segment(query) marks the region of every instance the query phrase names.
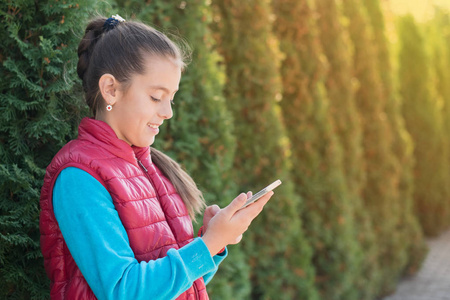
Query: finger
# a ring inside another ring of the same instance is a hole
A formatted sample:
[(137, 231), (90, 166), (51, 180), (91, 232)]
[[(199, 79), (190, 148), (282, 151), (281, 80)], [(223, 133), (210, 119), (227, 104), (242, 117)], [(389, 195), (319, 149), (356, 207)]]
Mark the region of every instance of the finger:
[(215, 208), (215, 206), (219, 207), (216, 205), (211, 205), (207, 207), (206, 206), (205, 213), (206, 214), (214, 215), (213, 214), (213, 213), (215, 210), (214, 206)]
[(247, 199), (251, 198), (253, 194), (252, 195), (252, 191), (248, 191), (247, 194)]
[(243, 236), (242, 234), (236, 238), (235, 243), (237, 244), (242, 240)]
[(271, 191), (265, 195), (260, 199), (256, 202), (261, 208), (263, 208), (271, 198), (274, 194), (274, 193), (275, 192)]
[(211, 215), (215, 215), (219, 210), (220, 212), (220, 207), (217, 205), (210, 205), (212, 206), (208, 206), (205, 210), (205, 214)]
[(234, 199), (228, 206), (223, 209), (223, 211), (231, 216), (244, 205), (247, 198), (246, 194), (242, 193)]
[(243, 235), (242, 234), (235, 239), (235, 240), (230, 243), (231, 244), (238, 244), (242, 239)]
[(213, 216), (214, 215), (216, 214), (221, 210), (219, 206), (217, 205), (212, 205), (211, 207), (210, 205), (210, 209)]
[(271, 191), (265, 195), (251, 205), (248, 206), (242, 210), (242, 211), (246, 210), (249, 215), (252, 219), (256, 217), (262, 210), (263, 208), (273, 195), (274, 193), (275, 192)]

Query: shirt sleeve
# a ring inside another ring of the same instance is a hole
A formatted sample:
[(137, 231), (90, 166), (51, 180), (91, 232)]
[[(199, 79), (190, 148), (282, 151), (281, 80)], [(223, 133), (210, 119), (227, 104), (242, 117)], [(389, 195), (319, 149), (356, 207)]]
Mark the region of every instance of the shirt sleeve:
[(216, 268), (212, 271), (204, 275), (203, 278), (206, 286), (209, 282), (210, 282), (216, 273), (221, 262), (226, 258), (228, 254), (228, 250), (226, 246), (225, 249), (226, 250), (212, 257), (216, 266)]
[(77, 168), (70, 167), (63, 170), (56, 180), (53, 191), (53, 205), (56, 218), (65, 241), (71, 254), (84, 277), (98, 299), (171, 299), (175, 298), (189, 288), (195, 280), (205, 275), (209, 281), (223, 258), (211, 257), (208, 249), (201, 238), (197, 238), (192, 242), (178, 250), (173, 249), (169, 250), (166, 257), (146, 262), (138, 262), (135, 258), (125, 229), (114, 206), (110, 195), (102, 184), (87, 172)]

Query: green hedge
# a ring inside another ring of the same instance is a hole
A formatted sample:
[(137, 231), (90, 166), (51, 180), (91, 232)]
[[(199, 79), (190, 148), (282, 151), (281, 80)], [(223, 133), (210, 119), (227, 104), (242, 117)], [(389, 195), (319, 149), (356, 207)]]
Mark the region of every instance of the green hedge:
[(397, 222), (394, 226), (398, 234), (391, 242), (396, 255), (389, 264), (394, 271), (385, 280), (391, 289), (395, 289), (395, 283), (400, 276), (418, 269), (425, 257), (426, 251), (422, 229), (414, 213), (414, 201), (413, 196), (414, 186), (413, 173), (415, 161), (413, 150), (414, 144), (411, 136), (407, 129), (401, 109), (405, 103), (396, 90), (395, 86), (398, 82), (392, 63), (392, 57), (386, 33), (384, 17), (378, 0), (368, 0), (364, 2), (374, 34), (373, 46), (376, 50), (376, 63), (382, 86), (382, 96), (386, 103), (385, 111), (390, 124), (393, 137), (390, 147), (396, 158), (396, 162), (394, 171), (398, 177), (397, 192), (394, 196), (394, 202), (390, 206), (397, 218)]
[(303, 221), (307, 238), (314, 250), (313, 263), (316, 270), (315, 282), (322, 299), (360, 299), (355, 284), (361, 274), (362, 250), (356, 236), (353, 207), (347, 187), (342, 157), (342, 147), (333, 131), (332, 114), (325, 86), (324, 62), (321, 58), (322, 52), (317, 34), (318, 28), (315, 20), (314, 13), (307, 0), (287, 0), (273, 2), (274, 11), (277, 18), (274, 27), (280, 43), (280, 48), (284, 55), (281, 70), (284, 91), (281, 106), (292, 145), (293, 179), (297, 193), (301, 195), (304, 202), (304, 210), (298, 214)]
[(80, 92), (80, 86), (76, 79), (77, 50), (79, 38), (84, 30), (84, 25), (90, 11), (97, 10), (100, 6), (91, 1), (2, 1), (0, 5), (1, 22), (0, 38), (2, 42), (0, 48), (0, 141), (0, 299), (48, 299), (49, 284), (44, 272), (42, 256), (39, 245), (39, 196), (46, 167), (55, 153), (69, 140), (76, 136), (77, 123), (86, 112)]
[(400, 244), (402, 237), (402, 232), (396, 228), (400, 222), (399, 212), (403, 208), (398, 197), (398, 184), (400, 177), (398, 170), (399, 162), (392, 150), (392, 145), (395, 131), (386, 112), (387, 103), (389, 99), (385, 97), (383, 84), (378, 67), (376, 42), (374, 40), (375, 33), (370, 25), (370, 19), (364, 6), (359, 5), (359, 1), (349, 0), (343, 0), (343, 7), (344, 14), (348, 20), (348, 29), (353, 45), (353, 76), (358, 82), (355, 97), (359, 113), (361, 117), (363, 132), (364, 161), (366, 173), (366, 183), (361, 193), (366, 208), (369, 212), (375, 234), (377, 251), (375, 263), (379, 268), (380, 272), (374, 279), (374, 292), (380, 295), (390, 292), (395, 288), (396, 281), (406, 260), (404, 245)]
[(354, 274), (356, 279), (354, 287), (360, 299), (372, 299), (376, 292), (375, 281), (380, 271), (374, 262), (377, 254), (377, 246), (369, 211), (365, 208), (361, 192), (365, 185), (366, 179), (362, 140), (362, 121), (358, 110), (354, 93), (357, 85), (353, 76), (353, 56), (351, 40), (343, 22), (343, 16), (341, 8), (336, 4), (335, 0), (325, 0), (316, 2), (316, 8), (318, 16), (319, 35), (322, 47), (328, 63), (325, 83), (328, 94), (333, 121), (335, 133), (343, 148), (343, 162), (347, 188), (354, 214), (357, 241), (363, 251), (363, 257), (358, 272)]
[(237, 149), (234, 164), (234, 177), (240, 191), (257, 190), (277, 179), (281, 179), (284, 183), (277, 189), (272, 201), (268, 203), (263, 213), (253, 222), (251, 227), (244, 237), (243, 245), (251, 267), (252, 299), (316, 299), (316, 292), (313, 286), (313, 268), (310, 261), (311, 251), (302, 229), (302, 220), (298, 217), (302, 211), (298, 196), (294, 194), (293, 183), (289, 174), (289, 154), (291, 150), (282, 121), (277, 99), (281, 96), (281, 84), (278, 66), (276, 43), (270, 20), (271, 9), (269, 1), (212, 1), (217, 11), (215, 27), (218, 46), (225, 60), (227, 79), (225, 86), (225, 94), (229, 110), (233, 113), (235, 120), (235, 134), (237, 141)]
[[(448, 141), (448, 133), (445, 126), (442, 112), (443, 102), (439, 101), (439, 91), (435, 91), (432, 80), (436, 76), (434, 67), (442, 62), (433, 62), (427, 46), (430, 42), (430, 38), (425, 39), (424, 34), (411, 16), (404, 16), (398, 22), (398, 27), (400, 46), (398, 55), (399, 67), (400, 92), (404, 100), (402, 111), (406, 121), (406, 126), (415, 143), (414, 154), (416, 161), (414, 172), (414, 196), (415, 212), (426, 234), (435, 235), (439, 233), (449, 225), (450, 204), (449, 200)], [(448, 103), (449, 99), (445, 99)]]

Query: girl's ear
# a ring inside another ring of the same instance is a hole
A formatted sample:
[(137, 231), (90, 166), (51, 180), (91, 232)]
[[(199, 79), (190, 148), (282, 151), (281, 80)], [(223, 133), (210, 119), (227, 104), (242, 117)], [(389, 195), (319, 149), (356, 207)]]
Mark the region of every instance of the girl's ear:
[(118, 96), (118, 91), (119, 83), (112, 74), (103, 74), (99, 80), (99, 89), (101, 93), (102, 97), (106, 103), (105, 105), (114, 105), (117, 100)]

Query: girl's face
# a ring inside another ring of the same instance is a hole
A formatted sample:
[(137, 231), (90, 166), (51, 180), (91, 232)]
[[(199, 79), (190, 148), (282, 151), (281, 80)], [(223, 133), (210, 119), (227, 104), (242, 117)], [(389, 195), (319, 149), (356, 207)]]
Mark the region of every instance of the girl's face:
[(152, 145), (159, 131), (159, 127), (163, 124), (164, 120), (171, 118), (173, 114), (171, 105), (174, 95), (178, 89), (181, 76), (181, 69), (173, 60), (146, 55), (145, 64), (145, 74), (134, 74), (131, 78), (130, 83), (126, 91), (119, 87), (116, 91), (112, 111), (104, 111), (102, 119), (112, 127), (118, 138), (124, 140), (130, 145), (141, 147), (146, 147)]

